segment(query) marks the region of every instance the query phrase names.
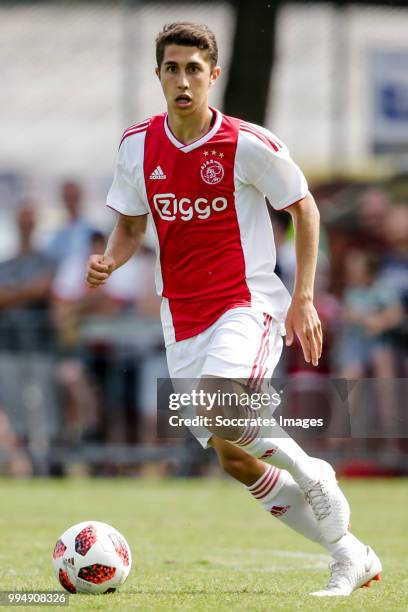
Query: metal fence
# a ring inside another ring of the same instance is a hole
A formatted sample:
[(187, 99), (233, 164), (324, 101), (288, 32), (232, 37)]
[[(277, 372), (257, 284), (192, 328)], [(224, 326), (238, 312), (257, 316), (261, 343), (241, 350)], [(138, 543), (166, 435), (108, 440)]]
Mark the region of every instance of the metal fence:
[[(25, 457), (24, 469), (35, 474), (62, 474), (77, 469), (95, 474), (133, 473), (142, 466), (157, 464), (169, 467), (171, 473), (199, 473), (211, 458), (204, 456), (198, 446), (183, 438), (174, 438), (157, 429), (158, 418), (156, 404), (157, 379), (166, 378), (167, 372), (161, 338), (161, 326), (157, 320), (144, 319), (131, 314), (118, 317), (89, 317), (82, 322), (78, 345), (70, 352), (60, 348), (56, 342), (41, 342), (44, 318), (20, 313), (13, 330), (3, 325), (0, 330), (0, 338), (15, 336), (18, 326), (19, 342), (0, 351), (0, 463), (6, 471), (18, 470), (21, 465), (21, 455)], [(287, 374), (284, 366), (279, 374), (286, 377), (283, 385), (288, 397), (284, 414), (286, 418), (323, 418), (331, 422), (329, 429), (321, 435), (305, 438), (307, 431), (302, 434), (302, 444), (339, 461), (345, 461), (351, 451), (355, 459), (369, 460), (379, 468), (398, 472), (407, 468), (408, 425), (403, 407), (406, 394), (406, 380), (368, 380), (363, 384), (364, 393), (353, 391), (357, 381), (338, 381), (327, 375), (304, 373)], [(344, 403), (351, 391), (355, 394), (350, 409), (363, 416), (354, 419), (354, 434), (338, 424), (344, 416)]]

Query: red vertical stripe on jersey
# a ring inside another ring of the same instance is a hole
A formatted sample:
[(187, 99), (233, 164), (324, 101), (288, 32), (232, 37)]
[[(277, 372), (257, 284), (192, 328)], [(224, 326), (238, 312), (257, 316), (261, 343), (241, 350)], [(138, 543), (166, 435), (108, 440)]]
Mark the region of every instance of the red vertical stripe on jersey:
[[(161, 270), (163, 281), (163, 296), (168, 299), (177, 342), (202, 332), (210, 326), (226, 311), (234, 307), (251, 306), (251, 296), (246, 282), (245, 263), (234, 197), (234, 166), (240, 121), (224, 116), (220, 128), (210, 140), (186, 153), (175, 146), (169, 139), (164, 130), (164, 116), (158, 116), (153, 119), (147, 130), (145, 141), (144, 174), (147, 195), (159, 241)], [(150, 177), (159, 165), (166, 177), (158, 181)]]

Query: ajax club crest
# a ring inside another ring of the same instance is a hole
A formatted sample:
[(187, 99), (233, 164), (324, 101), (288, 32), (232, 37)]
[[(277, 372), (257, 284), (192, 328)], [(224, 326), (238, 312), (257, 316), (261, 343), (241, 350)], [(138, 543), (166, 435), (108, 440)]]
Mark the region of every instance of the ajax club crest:
[(206, 183), (210, 185), (214, 185), (219, 183), (223, 179), (224, 175), (224, 169), (222, 165), (219, 161), (213, 159), (209, 159), (204, 162), (201, 166), (200, 173), (202, 180)]

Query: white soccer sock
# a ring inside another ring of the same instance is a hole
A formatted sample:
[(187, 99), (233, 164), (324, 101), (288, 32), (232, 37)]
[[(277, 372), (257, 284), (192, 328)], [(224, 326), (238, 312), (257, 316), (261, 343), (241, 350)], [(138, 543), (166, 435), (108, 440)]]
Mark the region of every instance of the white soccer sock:
[(259, 433), (259, 428), (247, 427), (239, 438), (233, 443), (241, 448), (251, 455), (265, 462), (281, 469), (287, 470), (297, 482), (312, 480), (318, 480), (320, 471), (319, 465), (314, 458), (309, 456), (305, 451), (278, 426), (273, 429), (282, 433), (282, 437), (272, 438), (256, 437)]
[(336, 542), (330, 544), (330, 550), (328, 547), (327, 549), (333, 557), (334, 559), (338, 560), (346, 558), (348, 559), (355, 560), (356, 557), (364, 557), (366, 554), (366, 546), (351, 533), (347, 532), (342, 538)]
[(319, 542), (321, 538), (321, 532), (316, 518), (310, 506), (306, 501), (303, 493), (290, 474), (273, 466), (269, 466), (262, 476), (252, 485), (245, 488), (261, 503), (265, 510), (277, 518), (282, 522), (312, 541)]
[(308, 539), (320, 544), (324, 548), (336, 559), (353, 557), (365, 554), (365, 546), (348, 531), (337, 543), (329, 543), (323, 539), (318, 522), (310, 506), (306, 501), (303, 493), (298, 485), (287, 471), (279, 469), (273, 466), (269, 466), (261, 477), (252, 485), (245, 488), (262, 504), (266, 511), (277, 518), (282, 522)]

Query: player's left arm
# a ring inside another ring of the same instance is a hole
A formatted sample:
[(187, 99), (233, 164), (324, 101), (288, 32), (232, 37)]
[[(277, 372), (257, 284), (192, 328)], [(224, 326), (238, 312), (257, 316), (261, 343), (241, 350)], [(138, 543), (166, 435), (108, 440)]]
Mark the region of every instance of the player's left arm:
[(251, 184), (267, 197), (272, 206), (277, 210), (288, 210), (292, 217), (295, 229), (297, 270), (294, 293), (285, 323), (287, 332), (286, 345), (292, 345), (295, 333), (300, 340), (306, 361), (317, 365), (322, 352), (322, 333), (320, 321), (313, 304), (313, 287), (317, 259), (319, 232), (319, 213), (314, 200), (308, 190), (306, 178), (291, 157), (288, 149), (276, 136), (264, 128), (251, 124), (242, 124), (237, 148), (236, 167), (244, 183)]
[(323, 342), (321, 322), (313, 303), (314, 293), (314, 282), (318, 251), (319, 231), (319, 223), (320, 215), (313, 197), (310, 193), (287, 209), (291, 215), (295, 229), (296, 271), (295, 285), (293, 293), (291, 305), (288, 311), (285, 323), (286, 331), (286, 345), (290, 346), (293, 342), (295, 333), (299, 339), (306, 362), (312, 362), (316, 366), (321, 355)]

